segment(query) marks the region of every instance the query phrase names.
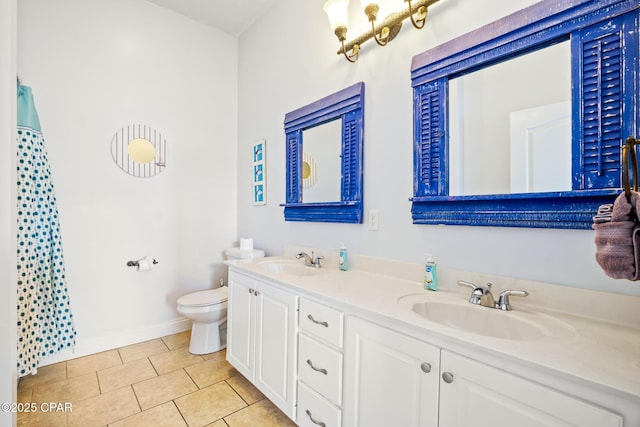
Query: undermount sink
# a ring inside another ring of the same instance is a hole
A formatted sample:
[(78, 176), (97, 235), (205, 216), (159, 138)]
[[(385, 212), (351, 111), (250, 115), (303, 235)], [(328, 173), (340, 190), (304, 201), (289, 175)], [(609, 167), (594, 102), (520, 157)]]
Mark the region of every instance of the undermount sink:
[(549, 334), (549, 329), (535, 321), (523, 318), (517, 313), (488, 308), (469, 304), (465, 305), (442, 302), (427, 301), (413, 304), (412, 311), (431, 321), (460, 330), (486, 336), (510, 340), (532, 340), (541, 338)]
[(318, 274), (319, 272), (317, 268), (313, 267), (304, 266), (301, 262), (285, 260), (275, 260), (271, 261), (260, 262), (260, 266), (266, 273), (290, 275), (295, 276), (309, 276)]

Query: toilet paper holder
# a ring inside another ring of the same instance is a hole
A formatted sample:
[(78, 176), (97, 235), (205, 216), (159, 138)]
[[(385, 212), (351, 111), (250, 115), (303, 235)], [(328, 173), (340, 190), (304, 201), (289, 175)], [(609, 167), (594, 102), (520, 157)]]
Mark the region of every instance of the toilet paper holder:
[[(139, 262), (141, 259), (137, 260), (131, 260), (127, 261), (126, 265), (130, 267), (138, 267), (140, 266)], [(158, 262), (155, 258), (153, 259), (152, 260), (152, 264), (154, 265), (158, 264)], [(143, 257), (142, 259), (144, 259)]]

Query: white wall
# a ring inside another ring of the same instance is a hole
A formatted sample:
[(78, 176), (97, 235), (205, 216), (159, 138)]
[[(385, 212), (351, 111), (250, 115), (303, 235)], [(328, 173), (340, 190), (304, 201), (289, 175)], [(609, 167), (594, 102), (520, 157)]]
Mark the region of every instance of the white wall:
[[(269, 254), (280, 254), (286, 242), (337, 250), (339, 242), (346, 242), (351, 252), (421, 263), (425, 252), (433, 253), (440, 265), (460, 269), (634, 295), (640, 295), (640, 286), (633, 282), (612, 280), (606, 277), (594, 260), (593, 231), (412, 225), (408, 198), (412, 196), (412, 93), (410, 83), (411, 57), (531, 4), (535, 0), (494, 0), (488, 8), (487, 2), (444, 0), (431, 7), (426, 28), (418, 31), (406, 23), (397, 38), (383, 48), (370, 41), (362, 47), (360, 60), (353, 65), (335, 53), (339, 46), (322, 9), (324, 0), (281, 0), (270, 12), (239, 38), (239, 112), (238, 209), (239, 235), (254, 238), (256, 246), (266, 249)], [(365, 211), (376, 208), (380, 213), (380, 231), (369, 231), (365, 225), (284, 222), (281, 204), (285, 201), (285, 143), (282, 123), (286, 113), (359, 81), (365, 81), (364, 203)], [(257, 207), (251, 206), (250, 187), (250, 144), (262, 136), (268, 141), (267, 159), (268, 205)], [(365, 19), (358, 2), (352, 0), (350, 7), (351, 30), (348, 38), (365, 31)], [(404, 8), (404, 2), (395, 0), (397, 9)]]
[[(78, 334), (76, 356), (161, 335), (191, 326), (175, 312), (175, 301), (181, 294), (209, 287), (226, 273), (222, 252), (236, 240), (237, 86), (237, 39), (142, 0), (20, 0), (18, 12), (18, 69), (24, 84), (32, 87), (48, 150), (58, 199), (70, 297)], [(167, 169), (153, 178), (136, 178), (121, 171), (111, 159), (110, 146), (112, 135), (122, 127), (139, 122), (158, 129), (167, 140)], [(160, 261), (152, 272), (138, 273), (125, 262), (148, 255)]]
[[(0, 63), (0, 201), (0, 273), (0, 325), (0, 402), (17, 402), (16, 383), (17, 385), (16, 346), (17, 329), (16, 296), (16, 205), (15, 201), (16, 193), (15, 177), (16, 163), (16, 82), (15, 78), (16, 46), (16, 0), (0, 0)], [(0, 426), (15, 425), (16, 417), (15, 413), (0, 411)]]

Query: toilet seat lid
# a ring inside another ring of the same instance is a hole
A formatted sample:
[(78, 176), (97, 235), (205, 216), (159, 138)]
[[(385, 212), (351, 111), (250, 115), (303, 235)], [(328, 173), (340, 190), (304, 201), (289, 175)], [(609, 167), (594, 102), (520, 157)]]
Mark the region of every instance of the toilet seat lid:
[(228, 298), (228, 287), (224, 286), (214, 289), (194, 292), (183, 296), (178, 299), (177, 303), (184, 306), (202, 306), (216, 304), (226, 302)]

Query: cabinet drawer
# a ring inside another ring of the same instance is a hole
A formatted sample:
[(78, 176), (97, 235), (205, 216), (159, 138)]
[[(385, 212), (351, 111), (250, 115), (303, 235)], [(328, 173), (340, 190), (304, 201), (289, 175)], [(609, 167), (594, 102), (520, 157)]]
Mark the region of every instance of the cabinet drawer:
[(342, 401), (342, 354), (315, 340), (300, 333), (299, 338), (298, 369), (298, 379), (303, 381), (319, 393), (337, 405), (341, 405)]
[(313, 336), (320, 338), (337, 347), (342, 349), (343, 343), (343, 330), (344, 314), (341, 312), (321, 304), (302, 298), (301, 297), (299, 309), (300, 316), (299, 321), (300, 329), (308, 333)]
[(297, 423), (300, 427), (316, 427), (320, 426), (331, 427), (341, 427), (341, 410), (330, 403), (303, 383), (299, 381), (298, 386), (298, 396), (297, 415), (296, 419)]

